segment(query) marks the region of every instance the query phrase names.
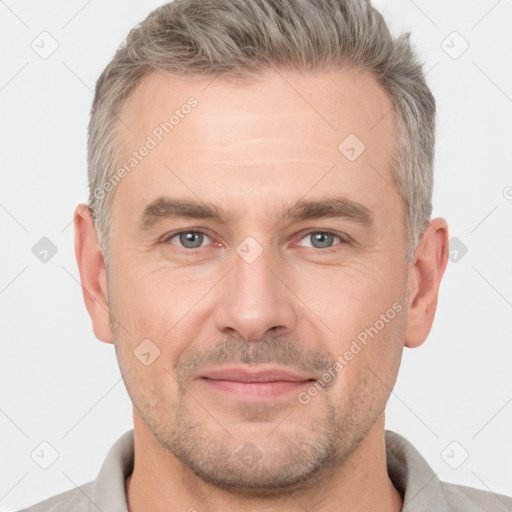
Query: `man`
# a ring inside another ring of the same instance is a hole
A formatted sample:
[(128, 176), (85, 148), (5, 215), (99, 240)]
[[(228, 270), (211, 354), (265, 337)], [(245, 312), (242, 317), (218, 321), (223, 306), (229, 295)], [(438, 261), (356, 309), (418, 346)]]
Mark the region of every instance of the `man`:
[(114, 345), (127, 390), (133, 403), (134, 428), (115, 443), (95, 481), (31, 507), (29, 511), (256, 511), (449, 511), (505, 510), (512, 505), (511, 498), (441, 482), (408, 440), (384, 428), (384, 410), (398, 373), (403, 348), (423, 344), (433, 324), (440, 282), (447, 264), (448, 226), (443, 218), (430, 219), (433, 173), (435, 103), (405, 36), (393, 41), (380, 14), (364, 1), (178, 0), (156, 10), (131, 33), (98, 80), (89, 131), (89, 204), (75, 208), (75, 247), (86, 304), (97, 339)]

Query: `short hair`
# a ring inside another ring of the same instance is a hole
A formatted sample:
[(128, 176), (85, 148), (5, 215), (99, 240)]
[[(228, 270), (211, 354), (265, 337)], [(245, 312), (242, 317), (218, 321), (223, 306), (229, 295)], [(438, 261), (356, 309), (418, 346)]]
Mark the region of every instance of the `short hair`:
[(88, 131), (88, 159), (89, 207), (98, 236), (108, 277), (109, 269), (110, 209), (115, 189), (106, 191), (104, 184), (109, 182), (120, 164), (121, 142), (117, 133), (122, 121), (118, 118), (123, 104), (139, 83), (152, 72), (162, 72), (177, 77), (221, 77), (232, 80), (251, 80), (272, 69), (312, 72), (352, 68), (368, 71), (391, 99), (395, 133), (392, 161), (392, 185), (400, 196), (404, 210), (403, 222), (406, 264), (410, 264), (420, 238), (428, 224), (432, 210), (433, 169), (435, 135), (435, 100), (426, 83), (422, 67), (411, 48), (409, 32), (393, 39), (381, 14), (366, 0), (175, 0), (152, 11), (145, 20), (131, 30), (97, 81)]

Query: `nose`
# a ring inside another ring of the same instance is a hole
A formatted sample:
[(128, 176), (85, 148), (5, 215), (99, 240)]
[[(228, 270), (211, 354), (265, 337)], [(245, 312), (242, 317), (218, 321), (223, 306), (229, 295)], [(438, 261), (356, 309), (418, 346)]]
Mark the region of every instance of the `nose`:
[(279, 258), (274, 256), (270, 248), (265, 248), (261, 254), (253, 261), (244, 258), (242, 253), (233, 254), (233, 268), (220, 283), (220, 295), (215, 312), (215, 323), (218, 330), (223, 334), (232, 336), (235, 332), (248, 341), (258, 340), (262, 339), (267, 331), (272, 331), (276, 334), (290, 334), (296, 327), (298, 315), (296, 298), (292, 292), (284, 265), (279, 262)]

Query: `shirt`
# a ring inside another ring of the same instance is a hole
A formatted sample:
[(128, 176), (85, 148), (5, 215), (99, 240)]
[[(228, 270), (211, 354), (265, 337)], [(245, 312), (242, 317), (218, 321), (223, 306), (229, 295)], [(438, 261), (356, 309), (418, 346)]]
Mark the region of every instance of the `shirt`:
[[(385, 434), (387, 469), (390, 479), (402, 496), (404, 501), (402, 512), (508, 512), (512, 511), (512, 498), (506, 496), (459, 485), (451, 484), (440, 481), (433, 470), (410, 442), (399, 434), (386, 429)], [(132, 473), (134, 460), (134, 442), (133, 429), (121, 436), (111, 448), (101, 468), (96, 480), (38, 503), (19, 512), (128, 512), (126, 500), (125, 485), (126, 478)]]

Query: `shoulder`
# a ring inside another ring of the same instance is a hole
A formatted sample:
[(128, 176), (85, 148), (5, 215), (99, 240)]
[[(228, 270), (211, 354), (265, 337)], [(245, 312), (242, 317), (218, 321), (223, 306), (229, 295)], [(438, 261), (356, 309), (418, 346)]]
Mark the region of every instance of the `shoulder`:
[(79, 487), (54, 496), (44, 500), (18, 512), (89, 512), (90, 498), (93, 488), (94, 482), (90, 482)]
[(449, 506), (449, 510), (456, 512), (476, 512), (485, 511), (506, 512), (512, 510), (512, 498), (504, 495), (465, 486), (441, 482), (441, 486), (447, 503)]
[(393, 431), (386, 430), (385, 435), (388, 474), (394, 486), (402, 495), (404, 499), (404, 505), (403, 512), (417, 512), (429, 510), (440, 512), (512, 512), (512, 498), (507, 496), (466, 486), (441, 481), (427, 462), (409, 440)]

